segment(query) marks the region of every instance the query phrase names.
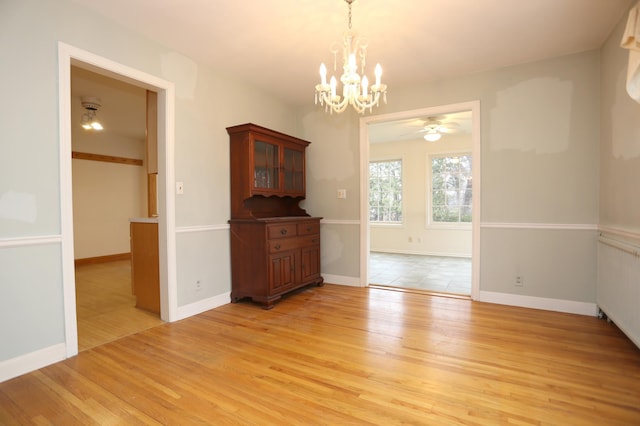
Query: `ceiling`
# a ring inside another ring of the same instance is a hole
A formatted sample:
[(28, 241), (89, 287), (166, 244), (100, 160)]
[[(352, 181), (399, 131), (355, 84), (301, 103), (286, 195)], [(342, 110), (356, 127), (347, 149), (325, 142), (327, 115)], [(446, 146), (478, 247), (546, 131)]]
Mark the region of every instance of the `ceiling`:
[(471, 111), (463, 111), (454, 113), (429, 115), (406, 119), (382, 122), (369, 123), (368, 128), (369, 142), (374, 143), (393, 142), (411, 140), (422, 140), (426, 132), (425, 126), (437, 124), (438, 128), (438, 133), (442, 135), (441, 141), (446, 141), (448, 135), (453, 135), (457, 136), (464, 135), (468, 135), (469, 144), (471, 144), (472, 116)]
[[(395, 88), (564, 55), (600, 47), (634, 0), (357, 0), (353, 4), (353, 29), (369, 40), (367, 63), (371, 68), (379, 61), (385, 70), (382, 79), (388, 86), (388, 101), (392, 102)], [(196, 61), (272, 94), (292, 105), (307, 105), (314, 102), (314, 86), (319, 82), (318, 65), (323, 61), (331, 68), (333, 61), (329, 46), (339, 41), (347, 26), (348, 6), (343, 0), (266, 0), (256, 1), (212, 0), (72, 0), (77, 4), (87, 7)]]
[(101, 106), (97, 112), (97, 117), (106, 129), (95, 136), (106, 139), (114, 137), (136, 141), (144, 141), (146, 136), (146, 90), (121, 81), (115, 80), (78, 67), (71, 67), (71, 95), (73, 119), (72, 124), (79, 130), (81, 115), (85, 112), (81, 105), (81, 99), (86, 96), (99, 98)]

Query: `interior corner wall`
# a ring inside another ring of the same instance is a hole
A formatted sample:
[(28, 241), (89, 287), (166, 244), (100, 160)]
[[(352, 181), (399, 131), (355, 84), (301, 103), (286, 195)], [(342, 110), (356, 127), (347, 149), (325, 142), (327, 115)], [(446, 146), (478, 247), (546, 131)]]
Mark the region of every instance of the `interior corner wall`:
[(599, 225), (628, 231), (640, 235), (640, 198), (638, 194), (638, 182), (640, 182), (640, 103), (635, 102), (626, 92), (626, 82), (628, 58), (628, 50), (621, 48), (620, 44), (626, 23), (626, 14), (601, 49), (600, 90), (602, 95), (600, 119), (601, 125), (600, 162)]
[(601, 127), (600, 159), (599, 223), (602, 236), (598, 245), (597, 306), (640, 348), (640, 312), (637, 307), (640, 300), (640, 258), (636, 255), (640, 250), (640, 198), (637, 193), (640, 180), (640, 105), (629, 96), (626, 90), (628, 51), (620, 47), (627, 16), (625, 15), (601, 49), (600, 86), (602, 100), (600, 117)]

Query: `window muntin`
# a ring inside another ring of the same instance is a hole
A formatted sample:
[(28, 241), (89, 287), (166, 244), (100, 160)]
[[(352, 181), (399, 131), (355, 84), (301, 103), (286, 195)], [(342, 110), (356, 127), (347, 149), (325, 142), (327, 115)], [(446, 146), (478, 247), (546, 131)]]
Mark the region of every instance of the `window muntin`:
[(369, 220), (373, 223), (402, 223), (402, 160), (386, 160), (384, 161), (373, 161), (369, 163)]

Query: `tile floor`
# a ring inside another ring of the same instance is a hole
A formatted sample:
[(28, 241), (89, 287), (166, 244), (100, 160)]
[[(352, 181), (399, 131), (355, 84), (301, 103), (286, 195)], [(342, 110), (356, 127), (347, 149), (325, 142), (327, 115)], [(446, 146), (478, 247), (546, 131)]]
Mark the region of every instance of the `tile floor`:
[(376, 284), (396, 287), (409, 288), (438, 292), (471, 295), (471, 258), (464, 258), (429, 256), (374, 252), (370, 252), (369, 278), (370, 284)]

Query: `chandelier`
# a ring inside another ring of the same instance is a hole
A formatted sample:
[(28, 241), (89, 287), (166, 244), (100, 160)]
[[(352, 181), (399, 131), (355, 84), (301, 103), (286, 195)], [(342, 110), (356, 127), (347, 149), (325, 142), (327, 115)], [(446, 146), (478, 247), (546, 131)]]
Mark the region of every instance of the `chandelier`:
[[(352, 31), (352, 3), (356, 0), (344, 0), (348, 5), (348, 30), (344, 33), (342, 46), (343, 56), (343, 72), (340, 78), (342, 85), (342, 95), (338, 95), (337, 79), (332, 75), (327, 85), (327, 68), (323, 62), (320, 67), (321, 83), (316, 85), (315, 102), (325, 107), (325, 111), (341, 113), (350, 105), (359, 113), (364, 114), (367, 108), (371, 113), (373, 106), (378, 106), (381, 95), (386, 104), (386, 85), (381, 83), (382, 68), (378, 63), (375, 68), (375, 84), (369, 86), (369, 81), (364, 73), (366, 58), (366, 50), (368, 45), (365, 39), (358, 38), (356, 33)], [(331, 50), (334, 55), (334, 72), (336, 67), (338, 48), (334, 46)], [(358, 75), (358, 67), (362, 75)]]

